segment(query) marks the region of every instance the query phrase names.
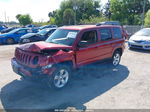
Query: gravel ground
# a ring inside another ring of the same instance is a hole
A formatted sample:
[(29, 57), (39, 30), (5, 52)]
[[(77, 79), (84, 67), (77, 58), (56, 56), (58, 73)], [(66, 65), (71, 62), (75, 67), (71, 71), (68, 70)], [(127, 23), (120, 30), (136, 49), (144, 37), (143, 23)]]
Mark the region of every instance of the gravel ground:
[(120, 65), (114, 70), (108, 63), (98, 63), (86, 66), (82, 68), (73, 74), (77, 74), (66, 88), (58, 91), (51, 90), (45, 86), (41, 85), (39, 82), (34, 83), (30, 81), (20, 80), (20, 76), (19, 76), (12, 71), (10, 63), (10, 60), (13, 56), (14, 50), (17, 45), (0, 46), (0, 104), (0, 108), (5, 109), (47, 109), (60, 108), (65, 109), (69, 107), (73, 107), (77, 109), (150, 109), (150, 51), (134, 50), (129, 50), (126, 48), (121, 61)]

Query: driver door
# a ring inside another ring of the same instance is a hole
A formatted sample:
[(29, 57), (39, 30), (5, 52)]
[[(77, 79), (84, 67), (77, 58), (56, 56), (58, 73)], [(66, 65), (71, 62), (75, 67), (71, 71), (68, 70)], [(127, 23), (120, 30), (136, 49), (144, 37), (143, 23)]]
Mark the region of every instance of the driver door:
[(79, 41), (77, 45), (78, 46), (78, 50), (76, 52), (76, 62), (78, 66), (79, 66), (93, 62), (97, 60), (98, 60), (98, 49), (97, 45), (98, 39), (97, 30), (93, 30), (91, 31), (92, 30), (84, 32)]

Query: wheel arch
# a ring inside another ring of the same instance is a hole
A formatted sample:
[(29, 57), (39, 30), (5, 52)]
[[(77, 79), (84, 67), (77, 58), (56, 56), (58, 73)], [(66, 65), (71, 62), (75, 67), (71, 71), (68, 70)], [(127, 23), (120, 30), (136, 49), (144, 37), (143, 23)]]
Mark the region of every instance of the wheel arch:
[(7, 43), (8, 39), (12, 39), (14, 42), (15, 44), (16, 42), (16, 41), (14, 37), (8, 37), (5, 39), (5, 43)]
[(121, 53), (121, 57), (123, 53), (123, 49), (121, 48), (116, 48), (113, 53), (113, 54), (117, 51)]
[(70, 60), (71, 61), (67, 61), (61, 62), (56, 64), (56, 66), (64, 65), (69, 66), (72, 70), (74, 66), (74, 63)]

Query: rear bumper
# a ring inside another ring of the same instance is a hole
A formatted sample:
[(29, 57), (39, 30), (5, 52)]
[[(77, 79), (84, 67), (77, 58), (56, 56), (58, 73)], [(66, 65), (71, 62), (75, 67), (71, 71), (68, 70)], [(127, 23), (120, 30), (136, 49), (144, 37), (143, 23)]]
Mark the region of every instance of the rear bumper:
[(51, 73), (53, 73), (55, 69), (53, 68), (47, 69), (45, 74), (45, 72), (46, 71), (41, 68), (32, 68), (26, 67), (18, 63), (14, 57), (11, 61), (11, 65), (14, 72), (19, 75), (23, 77), (29, 77), (30, 78), (41, 79), (39, 80), (47, 78), (51, 75), (53, 74)]

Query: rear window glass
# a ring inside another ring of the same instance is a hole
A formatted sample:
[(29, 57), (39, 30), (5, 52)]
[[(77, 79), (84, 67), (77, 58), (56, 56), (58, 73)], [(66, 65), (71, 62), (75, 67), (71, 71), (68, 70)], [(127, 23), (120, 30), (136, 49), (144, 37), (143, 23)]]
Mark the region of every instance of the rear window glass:
[(120, 28), (113, 28), (114, 38), (122, 38), (122, 32)]
[(103, 29), (99, 29), (100, 35), (102, 41), (106, 41), (112, 39), (112, 34), (110, 29), (108, 28), (101, 28)]

